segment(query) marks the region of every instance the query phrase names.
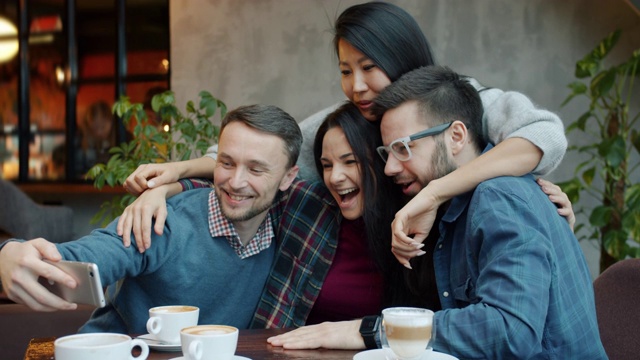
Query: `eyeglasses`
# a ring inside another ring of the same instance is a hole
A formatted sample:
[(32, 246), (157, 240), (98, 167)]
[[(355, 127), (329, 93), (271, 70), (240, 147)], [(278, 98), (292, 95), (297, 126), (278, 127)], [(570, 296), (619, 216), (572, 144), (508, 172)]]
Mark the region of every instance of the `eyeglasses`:
[(452, 122), (448, 122), (419, 132), (412, 135), (395, 140), (388, 146), (381, 146), (377, 147), (377, 151), (381, 158), (386, 163), (390, 153), (394, 155), (394, 157), (400, 161), (408, 161), (412, 156), (410, 148), (408, 144), (412, 141), (423, 138), (437, 135), (443, 132), (451, 126)]

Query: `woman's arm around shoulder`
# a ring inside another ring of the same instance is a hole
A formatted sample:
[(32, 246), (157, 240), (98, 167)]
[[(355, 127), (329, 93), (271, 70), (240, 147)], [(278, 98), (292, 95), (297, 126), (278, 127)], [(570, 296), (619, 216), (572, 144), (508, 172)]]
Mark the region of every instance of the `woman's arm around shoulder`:
[(486, 88), (475, 79), (469, 78), (469, 82), (478, 90), (484, 107), (483, 132), (486, 139), (496, 145), (508, 138), (521, 138), (525, 139), (538, 148), (542, 155), (535, 168), (525, 172), (532, 172), (537, 175), (546, 175), (559, 165), (567, 149), (567, 141), (562, 120), (552, 112), (538, 107), (527, 97), (520, 93), (512, 91), (504, 91), (494, 88)]

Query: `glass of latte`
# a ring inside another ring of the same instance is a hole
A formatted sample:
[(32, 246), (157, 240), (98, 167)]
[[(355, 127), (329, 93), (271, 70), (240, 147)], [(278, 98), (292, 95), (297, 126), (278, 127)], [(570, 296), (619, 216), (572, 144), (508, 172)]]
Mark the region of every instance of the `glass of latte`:
[(428, 309), (404, 307), (385, 308), (382, 312), (382, 319), (381, 334), (380, 338), (382, 346), (386, 353), (388, 359), (412, 360), (421, 358), (428, 349), (429, 342), (435, 334), (433, 330), (433, 320), (434, 312)]

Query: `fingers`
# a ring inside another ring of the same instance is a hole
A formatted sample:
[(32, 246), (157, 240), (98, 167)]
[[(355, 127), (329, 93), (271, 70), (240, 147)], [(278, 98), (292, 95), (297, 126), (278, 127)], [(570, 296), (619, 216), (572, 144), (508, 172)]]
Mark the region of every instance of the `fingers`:
[(53, 294), (38, 282), (38, 278), (42, 277), (46, 281), (56, 282), (74, 289), (76, 285), (75, 280), (63, 271), (41, 259), (60, 260), (60, 255), (55, 246), (41, 238), (23, 243), (8, 243), (0, 252), (0, 275), (4, 289), (12, 300), (26, 305), (33, 309), (41, 311), (67, 310), (76, 308), (76, 304), (70, 303)]
[(149, 248), (151, 243), (151, 229), (152, 219), (154, 215), (154, 210), (149, 207), (150, 206), (144, 205), (139, 210), (139, 216), (135, 217), (134, 222), (134, 234), (138, 248), (142, 252)]
[(410, 263), (410, 259), (415, 257), (424, 255), (426, 253), (422, 249), (424, 245), (423, 241), (429, 233), (417, 233), (412, 237), (408, 236), (407, 234), (409, 227), (404, 224), (410, 223), (407, 215), (401, 211), (396, 214), (396, 217), (392, 223), (392, 238), (391, 251), (399, 262), (408, 269), (412, 269)]
[(179, 163), (164, 163), (162, 164), (147, 164), (141, 165), (131, 174), (127, 178), (124, 183), (125, 189), (132, 194), (138, 196), (146, 190), (159, 187), (159, 186), (176, 182), (180, 176)]
[(164, 225), (167, 217), (167, 211), (166, 207), (161, 207), (156, 213), (156, 221), (154, 225), (154, 232), (159, 235), (163, 234)]
[(273, 337), (267, 339), (267, 342), (274, 346), (280, 346), (286, 349), (315, 349), (320, 348), (343, 349), (359, 349), (364, 348), (364, 343), (358, 331), (361, 320), (351, 320), (353, 321), (327, 322), (315, 325), (304, 326), (286, 333)]
[(144, 164), (139, 166), (133, 173), (128, 176), (123, 185), (126, 190), (133, 195), (138, 196), (150, 187), (149, 180), (157, 176), (157, 169), (154, 165), (156, 164)]
[(312, 330), (309, 330), (309, 327), (302, 327), (274, 337), (267, 338), (267, 342), (274, 346), (280, 346), (287, 349), (315, 349), (320, 347), (317, 337), (314, 334)]
[(131, 236), (130, 236), (132, 229), (132, 216), (129, 207), (126, 207), (122, 215), (118, 219), (117, 228), (117, 234), (123, 238), (123, 243), (125, 247), (129, 247), (131, 244)]
[(572, 207), (572, 204), (568, 197), (566, 193), (564, 193), (560, 187), (553, 183), (543, 179), (539, 178), (537, 182), (545, 194), (547, 194), (549, 198), (558, 208), (558, 212), (560, 215), (565, 217), (568, 222), (571, 229), (573, 230), (576, 220), (575, 214)]
[(61, 255), (54, 244), (42, 238), (38, 238), (30, 241), (29, 242), (39, 253), (42, 258), (52, 261), (59, 261), (62, 259)]
[(133, 173), (128, 176), (123, 185), (125, 189), (131, 194), (135, 196), (138, 196), (144, 191), (148, 188), (147, 183), (146, 177), (140, 176), (140, 172), (144, 171), (147, 165), (140, 165)]

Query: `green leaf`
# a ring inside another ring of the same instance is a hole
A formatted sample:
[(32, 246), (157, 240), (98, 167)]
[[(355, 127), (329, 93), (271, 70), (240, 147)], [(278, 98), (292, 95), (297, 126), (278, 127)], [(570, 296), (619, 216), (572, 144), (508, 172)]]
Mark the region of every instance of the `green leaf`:
[(634, 209), (635, 211), (640, 213), (640, 182), (627, 188), (625, 192), (625, 198), (626, 206), (631, 209)]
[(588, 54), (576, 64), (575, 76), (578, 78), (583, 78), (592, 76), (599, 71), (600, 63), (607, 55), (616, 44), (620, 36), (620, 30), (616, 30), (609, 34)]
[(601, 72), (594, 77), (590, 85), (591, 92), (593, 97), (598, 98), (606, 96), (615, 83), (617, 76), (617, 68), (613, 68), (606, 71)]
[(594, 74), (598, 72), (600, 67), (599, 61), (595, 60), (591, 58), (586, 58), (581, 60), (576, 63), (575, 76), (578, 78), (583, 78), (590, 77)]
[(582, 178), (586, 186), (591, 186), (593, 182), (593, 180), (595, 176), (595, 171), (596, 171), (595, 167), (593, 167), (586, 170), (582, 173)]
[(195, 113), (196, 111), (195, 106), (193, 102), (194, 101), (188, 101), (186, 107), (186, 108), (187, 113)]
[(588, 120), (592, 117), (593, 113), (590, 111), (588, 111), (583, 114), (572, 124), (570, 126), (567, 130), (567, 134), (570, 130), (568, 130), (574, 126), (584, 132), (586, 128), (586, 124)]
[(622, 230), (612, 230), (603, 235), (603, 243), (604, 247), (609, 254), (618, 260), (620, 260), (626, 257), (628, 252), (625, 247), (628, 238), (626, 232)]
[(640, 77), (640, 49), (636, 49), (638, 50), (633, 51), (631, 56), (628, 61), (620, 65), (620, 69), (631, 76)]
[(607, 162), (611, 168), (618, 168), (625, 159), (626, 155), (625, 142), (623, 138), (619, 135), (608, 141), (603, 141), (601, 144), (601, 155), (605, 157)]
[(630, 140), (632, 144), (636, 151), (640, 153), (640, 134), (636, 129), (632, 129), (631, 131)]
[(608, 206), (601, 205), (594, 208), (589, 218), (589, 221), (593, 227), (602, 227), (608, 224), (610, 220), (612, 212), (612, 208)]

